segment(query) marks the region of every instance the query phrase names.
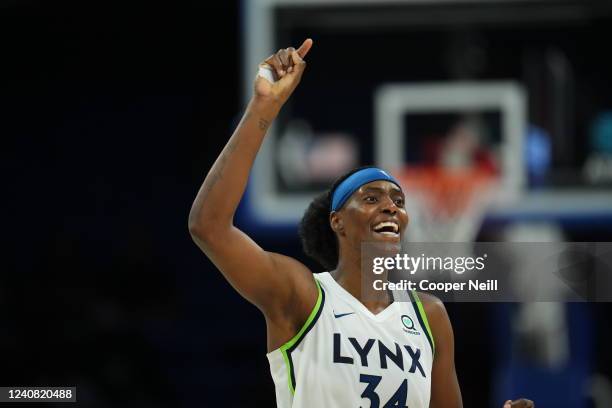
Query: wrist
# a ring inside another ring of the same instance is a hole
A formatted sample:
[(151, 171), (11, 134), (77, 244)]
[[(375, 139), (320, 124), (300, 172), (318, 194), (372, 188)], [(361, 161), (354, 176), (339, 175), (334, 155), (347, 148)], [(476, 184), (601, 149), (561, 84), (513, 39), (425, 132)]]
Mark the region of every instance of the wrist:
[(252, 111), (256, 112), (264, 117), (270, 121), (276, 118), (282, 107), (282, 103), (273, 99), (254, 95), (249, 102), (248, 109)]

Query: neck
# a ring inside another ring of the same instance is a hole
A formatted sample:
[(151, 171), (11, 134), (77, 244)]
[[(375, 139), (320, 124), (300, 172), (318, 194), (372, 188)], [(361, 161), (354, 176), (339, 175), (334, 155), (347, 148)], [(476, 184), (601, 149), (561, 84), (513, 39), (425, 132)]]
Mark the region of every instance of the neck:
[[(389, 295), (386, 291), (379, 291), (371, 290), (366, 292), (362, 289), (362, 285), (372, 281), (371, 277), (362, 277), (361, 262), (361, 253), (360, 249), (348, 248), (340, 246), (339, 251), (339, 261), (336, 270), (332, 273), (336, 281), (340, 285), (354, 297), (366, 306), (370, 310), (375, 313), (385, 308), (391, 303), (391, 299)], [(375, 277), (378, 279), (387, 280), (386, 274)]]

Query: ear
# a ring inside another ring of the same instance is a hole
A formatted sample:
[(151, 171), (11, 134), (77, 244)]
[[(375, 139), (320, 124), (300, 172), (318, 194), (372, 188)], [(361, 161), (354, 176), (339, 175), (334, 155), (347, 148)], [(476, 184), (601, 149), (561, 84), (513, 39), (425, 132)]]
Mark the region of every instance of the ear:
[(340, 235), (344, 235), (344, 226), (342, 217), (340, 213), (336, 211), (334, 211), (330, 213), (329, 219), (330, 225), (333, 231)]

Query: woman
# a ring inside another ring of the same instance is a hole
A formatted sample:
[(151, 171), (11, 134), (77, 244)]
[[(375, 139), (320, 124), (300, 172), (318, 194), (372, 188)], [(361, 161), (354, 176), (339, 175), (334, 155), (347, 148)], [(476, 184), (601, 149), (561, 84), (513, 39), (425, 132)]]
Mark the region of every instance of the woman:
[[(393, 301), (392, 296), (385, 293), (379, 298), (366, 300), (361, 297), (360, 248), (363, 241), (399, 242), (408, 222), (403, 193), (397, 182), (382, 170), (373, 168), (360, 169), (341, 178), (326, 194), (315, 199), (302, 220), (300, 231), (306, 251), (334, 272), (314, 275), (305, 265), (289, 257), (265, 251), (233, 225), (233, 216), (245, 189), (251, 167), (269, 126), (300, 81), (306, 65), (303, 59), (313, 45), (308, 38), (297, 50), (293, 48), (281, 49), (262, 63), (254, 85), (254, 94), (239, 125), (209, 172), (193, 204), (189, 217), (189, 229), (194, 240), (240, 294), (260, 309), (266, 320), (268, 354), (279, 407), (359, 407), (369, 403), (370, 407), (409, 407), (459, 408), (462, 402), (454, 365), (454, 350), (452, 329), (443, 304), (432, 296), (411, 294), (408, 302)], [(530, 401), (505, 402), (504, 407), (533, 407)]]

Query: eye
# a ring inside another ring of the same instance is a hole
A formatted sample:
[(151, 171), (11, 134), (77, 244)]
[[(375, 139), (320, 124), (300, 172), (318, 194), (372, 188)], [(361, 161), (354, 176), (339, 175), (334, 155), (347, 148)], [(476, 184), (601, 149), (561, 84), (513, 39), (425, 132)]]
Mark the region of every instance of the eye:
[(369, 203), (374, 203), (378, 201), (377, 197), (373, 196), (366, 196), (363, 200)]
[(396, 206), (401, 207), (405, 206), (404, 205), (404, 198), (400, 197), (399, 197), (394, 200)]

